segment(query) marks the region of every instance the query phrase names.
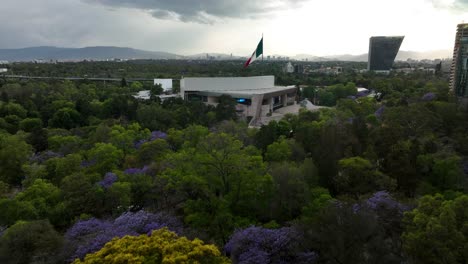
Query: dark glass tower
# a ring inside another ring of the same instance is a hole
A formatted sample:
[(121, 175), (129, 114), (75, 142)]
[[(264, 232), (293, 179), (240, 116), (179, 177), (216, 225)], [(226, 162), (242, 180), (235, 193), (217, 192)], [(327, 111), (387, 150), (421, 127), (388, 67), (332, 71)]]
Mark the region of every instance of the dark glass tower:
[(458, 24), (457, 31), (455, 41), (453, 57), (450, 79), (450, 87), (457, 97), (463, 101), (467, 101), (468, 97), (468, 84), (467, 80), (468, 76), (468, 23), (463, 24)]
[(394, 61), (404, 38), (404, 36), (376, 36), (370, 38), (369, 44), (368, 63), (368, 71), (389, 71), (392, 67)]

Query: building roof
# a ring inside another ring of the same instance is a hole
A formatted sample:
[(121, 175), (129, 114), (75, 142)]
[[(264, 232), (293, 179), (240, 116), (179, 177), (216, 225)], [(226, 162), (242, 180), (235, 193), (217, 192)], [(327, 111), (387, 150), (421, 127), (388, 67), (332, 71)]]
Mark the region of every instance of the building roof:
[(252, 77), (214, 77), (192, 78), (185, 78), (181, 79), (181, 90), (190, 91), (231, 91), (251, 89), (261, 89), (270, 87), (274, 87), (274, 76), (254, 76)]
[(283, 94), (286, 92), (294, 92), (297, 88), (294, 86), (275, 86), (273, 87), (256, 89), (234, 90), (227, 90), (217, 91), (215, 90), (211, 91), (207, 90), (198, 92), (198, 94), (208, 96), (214, 96), (229, 95), (236, 98), (250, 98), (255, 95), (262, 95), (260, 94), (274, 96), (278, 94)]
[(208, 96), (220, 96), (224, 94), (237, 98), (251, 98), (252, 96), (261, 94), (269, 96), (274, 96), (288, 92), (292, 92), (296, 89), (295, 86), (274, 86), (274, 76), (255, 76), (251, 77), (216, 77), (194, 78), (182, 78), (180, 88), (182, 96), (186, 92), (197, 92), (197, 94)]

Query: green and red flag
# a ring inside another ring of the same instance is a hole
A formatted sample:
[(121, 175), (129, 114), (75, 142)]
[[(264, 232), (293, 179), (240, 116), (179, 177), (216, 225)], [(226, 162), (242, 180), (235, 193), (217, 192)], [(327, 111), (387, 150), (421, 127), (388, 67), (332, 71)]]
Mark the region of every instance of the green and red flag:
[(249, 66), (252, 63), (259, 57), (263, 54), (263, 35), (259, 43), (258, 44), (256, 49), (248, 60), (245, 62), (244, 67), (245, 68)]

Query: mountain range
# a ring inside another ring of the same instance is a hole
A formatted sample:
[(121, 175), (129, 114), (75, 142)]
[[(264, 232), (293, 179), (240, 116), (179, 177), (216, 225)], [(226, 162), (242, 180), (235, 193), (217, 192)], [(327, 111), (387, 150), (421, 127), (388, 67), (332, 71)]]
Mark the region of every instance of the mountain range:
[[(39, 60), (48, 61), (53, 60), (68, 61), (91, 60), (122, 59), (203, 59), (207, 58), (224, 60), (229, 59), (242, 59), (246, 56), (233, 56), (229, 54), (215, 53), (204, 53), (187, 56), (178, 55), (173, 53), (158, 51), (148, 51), (124, 47), (102, 46), (78, 48), (65, 48), (45, 46), (35, 47), (15, 49), (0, 49), (0, 61), (8, 61), (12, 62), (19, 61), (30, 61)], [(353, 55), (348, 54), (327, 56), (318, 56), (306, 54), (299, 54), (288, 58), (295, 60), (322, 61), (367, 61), (367, 54)], [(450, 50), (438, 50), (434, 51), (419, 52), (409, 51), (400, 51), (397, 56), (396, 60), (407, 60), (408, 58), (420, 60), (425, 59), (439, 59), (450, 58), (452, 54)], [(288, 57), (283, 55), (274, 55), (277, 57)]]
[(105, 46), (78, 48), (62, 48), (56, 47), (43, 46), (39, 47), (35, 47), (16, 49), (0, 49), (0, 60), (13, 61), (24, 61), (43, 60), (47, 61), (52, 60), (103, 60), (116, 58), (123, 59), (174, 59), (178, 58), (178, 55), (166, 52), (152, 51), (147, 51), (129, 48)]

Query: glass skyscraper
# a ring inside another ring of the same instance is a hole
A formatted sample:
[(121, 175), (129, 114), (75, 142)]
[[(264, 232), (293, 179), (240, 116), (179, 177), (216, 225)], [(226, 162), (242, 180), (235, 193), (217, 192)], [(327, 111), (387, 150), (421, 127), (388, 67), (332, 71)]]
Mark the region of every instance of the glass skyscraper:
[(458, 24), (457, 31), (455, 41), (453, 57), (450, 79), (450, 87), (454, 94), (465, 101), (468, 96), (468, 84), (467, 80), (468, 76), (468, 23)]
[(392, 67), (394, 61), (396, 57), (402, 42), (405, 36), (375, 36), (370, 38), (369, 44), (368, 63), (368, 71), (389, 71)]

